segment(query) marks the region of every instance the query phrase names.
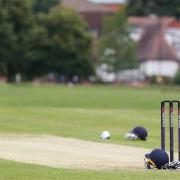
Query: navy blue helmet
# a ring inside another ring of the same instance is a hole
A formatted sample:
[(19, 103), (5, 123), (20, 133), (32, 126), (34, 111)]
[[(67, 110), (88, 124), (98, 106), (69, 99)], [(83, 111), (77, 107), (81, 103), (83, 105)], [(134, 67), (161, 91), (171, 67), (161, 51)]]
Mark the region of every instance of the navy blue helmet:
[(130, 140), (137, 140), (135, 139), (146, 140), (148, 135), (148, 134), (147, 130), (143, 127), (142, 126), (138, 126), (134, 128), (133, 128), (130, 132), (126, 133), (125, 137)]
[(148, 132), (147, 131), (144, 127), (140, 126), (136, 127), (131, 131), (131, 132), (137, 135), (139, 139), (144, 140), (146, 140), (147, 136), (148, 136)]
[(157, 168), (158, 169), (162, 169), (165, 165), (169, 163), (169, 157), (168, 155), (164, 150), (160, 149), (156, 148), (158, 149), (154, 149), (151, 153), (147, 154), (145, 154), (145, 164), (146, 168), (151, 169)]

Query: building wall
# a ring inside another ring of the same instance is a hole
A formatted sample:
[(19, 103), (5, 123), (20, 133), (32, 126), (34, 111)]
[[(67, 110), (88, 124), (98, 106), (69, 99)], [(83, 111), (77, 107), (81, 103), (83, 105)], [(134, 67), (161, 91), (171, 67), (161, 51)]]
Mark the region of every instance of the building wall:
[(177, 55), (178, 58), (180, 58), (180, 27), (175, 27), (177, 28), (168, 28), (165, 32), (165, 36), (166, 40), (168, 43), (170, 45), (175, 48)]
[(179, 66), (180, 65), (176, 62), (171, 60), (162, 60), (164, 61), (158, 60), (149, 60), (141, 64), (141, 69), (145, 74), (145, 75), (149, 77), (151, 76), (155, 76), (170, 77), (170, 78), (174, 77), (178, 70)]
[(87, 13), (82, 12), (84, 13), (80, 13), (80, 14), (84, 20), (85, 20), (87, 24), (89, 29), (88, 30), (93, 33), (93, 35), (97, 37), (98, 36), (101, 34), (103, 25), (104, 18), (108, 16), (112, 16), (115, 14), (111, 13), (103, 13), (105, 14), (96, 12), (92, 13), (86, 12)]

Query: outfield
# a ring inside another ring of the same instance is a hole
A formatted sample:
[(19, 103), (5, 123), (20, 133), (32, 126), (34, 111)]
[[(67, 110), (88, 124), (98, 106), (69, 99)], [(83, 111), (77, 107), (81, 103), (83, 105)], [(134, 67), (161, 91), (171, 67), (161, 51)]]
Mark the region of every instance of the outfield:
[[(38, 86), (24, 85), (20, 86), (2, 85), (0, 88), (0, 132), (2, 135), (7, 134), (43, 134), (77, 138), (86, 140), (102, 142), (99, 138), (100, 132), (107, 129), (111, 132), (112, 137), (109, 143), (123, 144), (140, 147), (151, 148), (159, 147), (160, 141), (160, 100), (165, 99), (177, 99), (179, 94), (179, 88), (161, 87), (138, 88), (134, 89), (126, 87), (115, 86), (113, 87), (107, 86), (73, 87), (73, 88), (62, 86)], [(0, 172), (2, 179), (129, 179), (133, 177), (133, 179), (168, 179), (177, 178), (178, 173), (173, 172), (135, 171), (130, 170), (128, 171), (111, 171), (107, 172), (99, 171), (71, 170), (55, 169), (33, 165), (27, 165), (3, 160), (0, 161), (1, 167)], [(146, 143), (138, 141), (134, 142), (130, 142), (124, 139), (124, 133), (136, 125), (143, 125), (149, 130), (149, 137)]]

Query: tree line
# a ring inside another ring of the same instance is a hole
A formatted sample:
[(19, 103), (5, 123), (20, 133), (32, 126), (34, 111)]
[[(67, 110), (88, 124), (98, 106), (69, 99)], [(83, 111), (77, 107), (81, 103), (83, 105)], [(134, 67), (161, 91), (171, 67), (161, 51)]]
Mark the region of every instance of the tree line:
[(153, 14), (159, 16), (172, 16), (178, 18), (180, 17), (180, 1), (178, 0), (128, 0), (127, 11), (128, 15), (133, 16), (148, 16)]
[[(5, 75), (8, 79), (8, 81), (14, 81), (14, 77), (18, 72), (22, 75), (24, 80), (31, 80), (35, 77), (43, 76), (49, 73), (53, 73), (59, 76), (65, 77), (67, 81), (71, 80), (73, 76), (77, 76), (81, 79), (88, 79), (88, 77), (94, 73), (94, 64), (91, 58), (91, 35), (87, 32), (87, 28), (84, 22), (76, 12), (61, 5), (60, 0), (13, 0), (9, 1), (5, 0), (0, 0), (0, 74)], [(137, 45), (129, 38), (129, 26), (127, 23), (128, 16), (147, 16), (155, 13), (158, 16), (174, 16), (178, 18), (180, 14), (180, 0), (129, 0), (127, 6), (124, 11), (120, 10), (115, 16), (109, 18), (105, 21), (102, 35), (98, 42), (99, 55), (98, 60), (98, 64), (105, 63), (110, 65), (109, 71), (117, 72), (124, 69), (131, 69), (137, 67), (138, 61), (136, 50)]]
[(35, 77), (46, 75), (47, 73), (51, 72), (59, 76), (64, 76), (67, 80), (71, 80), (74, 75), (75, 75), (82, 79), (86, 79), (94, 72), (90, 49), (91, 49), (91, 36), (87, 31), (86, 25), (76, 12), (61, 5), (59, 0), (13, 0), (9, 1), (5, 0), (0, 0), (0, 74), (7, 76), (8, 81), (14, 81), (14, 77), (18, 72), (22, 75), (24, 80), (31, 80)]

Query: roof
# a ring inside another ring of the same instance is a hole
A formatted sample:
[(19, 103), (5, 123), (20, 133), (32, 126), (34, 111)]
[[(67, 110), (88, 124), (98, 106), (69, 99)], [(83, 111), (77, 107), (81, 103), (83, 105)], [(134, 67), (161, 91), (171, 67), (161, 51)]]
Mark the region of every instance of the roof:
[(66, 6), (70, 7), (81, 13), (115, 13), (113, 12), (115, 11), (110, 8), (102, 6), (99, 4), (94, 3), (86, 0), (62, 0), (62, 4)]
[(96, 3), (110, 4), (124, 4), (128, 1), (126, 0), (88, 0)]
[(107, 4), (100, 4), (103, 6), (113, 10), (115, 12), (117, 12), (119, 9), (124, 7), (124, 5), (120, 4), (109, 4), (105, 3)]
[(175, 20), (173, 17), (163, 17), (159, 18), (155, 17), (130, 17), (128, 20), (129, 23), (133, 25), (145, 27), (147, 26), (156, 24), (160, 21), (162, 22), (163, 26), (167, 26), (168, 25)]
[(170, 23), (169, 23), (168, 27), (171, 28), (179, 28), (180, 30), (180, 22), (175, 20), (173, 21)]
[(132, 24), (137, 26), (141, 26), (143, 29), (143, 34), (141, 38), (138, 43), (139, 45), (138, 50), (138, 54), (140, 58), (142, 61), (149, 60), (170, 60), (179, 61), (177, 57), (176, 51), (174, 47), (168, 44), (168, 43), (165, 38), (165, 30), (171, 26), (171, 24), (174, 24), (175, 19), (170, 17), (158, 18), (147, 18), (149, 17), (144, 18), (140, 18), (134, 17), (136, 18), (130, 18), (129, 21)]

